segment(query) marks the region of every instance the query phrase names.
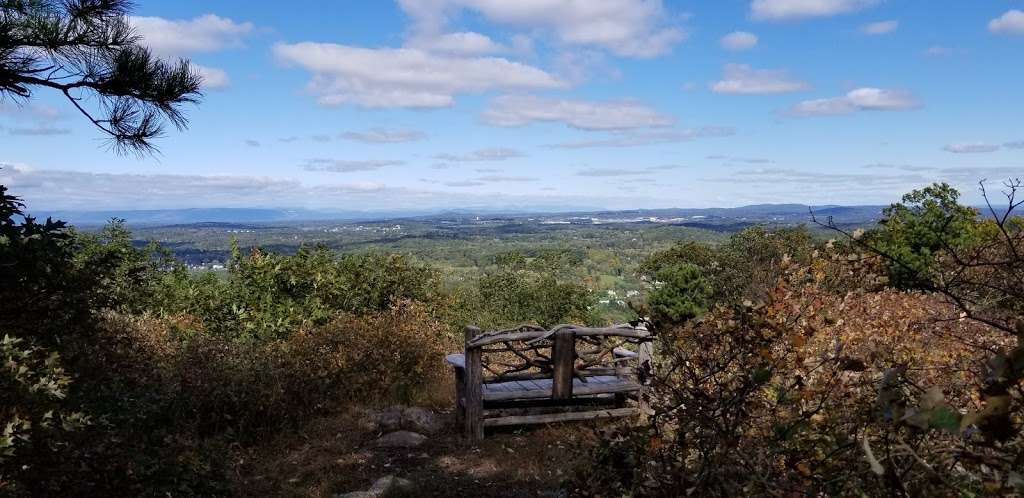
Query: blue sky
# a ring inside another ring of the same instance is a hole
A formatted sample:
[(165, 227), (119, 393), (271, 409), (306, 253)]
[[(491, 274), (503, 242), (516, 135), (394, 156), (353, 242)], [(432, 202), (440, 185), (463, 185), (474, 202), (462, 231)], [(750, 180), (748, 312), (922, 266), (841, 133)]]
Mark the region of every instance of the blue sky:
[(200, 107), (188, 109), (191, 127), (158, 140), (160, 155), (144, 158), (116, 156), (103, 148), (102, 136), (56, 96), (41, 89), (27, 106), (0, 101), (0, 180), (36, 209), (104, 209), (194, 207), (294, 207), (357, 210), (531, 207), (540, 209), (732, 206), (768, 202), (867, 204), (891, 202), (907, 191), (941, 179), (957, 185), (973, 202), (976, 182), (1024, 175), (1024, 56), (1024, 0), (725, 0), (710, 2), (664, 0), (506, 0), (292, 1), (284, 11), (278, 2), (238, 1), (140, 1), (133, 21), (147, 44), (163, 58), (185, 57), (198, 64), (206, 79), (206, 95)]

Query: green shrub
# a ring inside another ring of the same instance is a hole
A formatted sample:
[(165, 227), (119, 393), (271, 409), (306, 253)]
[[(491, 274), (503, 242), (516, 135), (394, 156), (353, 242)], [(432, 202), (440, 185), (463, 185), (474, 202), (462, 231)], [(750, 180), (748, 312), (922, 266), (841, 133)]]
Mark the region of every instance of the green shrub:
[(92, 289), (84, 275), (77, 272), (73, 261), (75, 249), (74, 238), (63, 222), (47, 219), (45, 223), (39, 223), (32, 217), (24, 214), (20, 199), (7, 193), (7, 188), (0, 184), (0, 329), (19, 337), (41, 340), (43, 345), (49, 345), (78, 328), (77, 324), (88, 321), (91, 310), (89, 303)]
[(816, 247), (810, 233), (803, 227), (778, 229), (769, 231), (761, 227), (751, 227), (735, 234), (724, 244), (716, 246), (690, 242), (681, 243), (667, 250), (653, 254), (641, 264), (638, 273), (648, 281), (658, 280), (657, 276), (660, 271), (682, 265), (692, 265), (699, 268), (711, 287), (711, 302), (721, 304), (737, 304), (746, 301), (761, 301), (774, 286), (781, 273), (784, 261), (790, 260), (805, 262), (809, 260)]
[(568, 274), (564, 265), (570, 260), (563, 252), (553, 252), (529, 262), (521, 253), (507, 253), (496, 259), (497, 267), (476, 280), (473, 284), (460, 290), (456, 300), (460, 307), (454, 320), (459, 326), (471, 324), (490, 329), (528, 323), (533, 323), (548, 327), (563, 323), (594, 322), (591, 310), (594, 300), (592, 293), (584, 285), (558, 276)]
[(31, 452), (56, 451), (63, 444), (60, 433), (79, 429), (90, 421), (83, 413), (69, 410), (65, 401), (72, 379), (63, 369), (59, 355), (29, 344), (25, 340), (4, 335), (0, 343), (0, 438), (0, 492), (8, 488), (13, 492), (19, 492), (24, 471), (29, 465)]
[(980, 246), (997, 235), (997, 228), (990, 221), (979, 219), (976, 209), (959, 204), (960, 193), (948, 184), (937, 183), (922, 189), (913, 191), (903, 196), (902, 202), (893, 204), (884, 210), (880, 227), (865, 234), (868, 242), (891, 258), (888, 265), (891, 283), (899, 288), (917, 288), (935, 273), (940, 253), (951, 251), (964, 252)]
[(340, 256), (324, 247), (302, 248), (294, 255), (282, 255), (254, 249), (246, 256), (235, 246), (226, 278), (221, 279), (208, 272), (193, 274), (180, 268), (164, 275), (150, 309), (164, 316), (187, 314), (199, 319), (193, 325), (200, 331), (231, 339), (261, 341), (284, 339), (302, 328), (323, 325), (342, 314), (373, 313), (388, 310), (396, 303), (410, 300), (440, 306), (444, 303), (437, 272), (429, 267), (418, 265), (401, 255), (372, 253)]
[(647, 303), (650, 309), (652, 319), (657, 323), (664, 324), (677, 324), (701, 316), (709, 309), (711, 296), (713, 292), (711, 285), (703, 275), (700, 268), (692, 264), (680, 264), (659, 270), (656, 276), (658, 287), (648, 295)]

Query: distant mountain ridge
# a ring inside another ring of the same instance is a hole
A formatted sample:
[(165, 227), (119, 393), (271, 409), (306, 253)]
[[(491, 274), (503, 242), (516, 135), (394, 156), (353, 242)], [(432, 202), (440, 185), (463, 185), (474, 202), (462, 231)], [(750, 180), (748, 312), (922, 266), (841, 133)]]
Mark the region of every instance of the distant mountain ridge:
[(554, 216), (608, 218), (676, 218), (733, 220), (757, 223), (773, 222), (794, 223), (809, 219), (811, 210), (819, 217), (832, 216), (837, 222), (858, 223), (877, 220), (884, 206), (849, 206), (829, 205), (813, 207), (801, 204), (758, 204), (732, 208), (675, 208), (616, 210), (572, 210), (541, 212), (514, 209), (451, 209), (434, 212), (403, 210), (370, 212), (294, 209), (254, 208), (209, 208), (81, 211), (66, 210), (32, 213), (39, 218), (50, 217), (78, 225), (94, 225), (103, 224), (114, 218), (126, 219), (129, 224), (158, 226), (212, 223), (242, 224), (247, 223), (287, 223), (315, 221), (376, 221), (400, 219), (454, 219), (480, 216), (487, 217), (501, 216), (510, 218)]

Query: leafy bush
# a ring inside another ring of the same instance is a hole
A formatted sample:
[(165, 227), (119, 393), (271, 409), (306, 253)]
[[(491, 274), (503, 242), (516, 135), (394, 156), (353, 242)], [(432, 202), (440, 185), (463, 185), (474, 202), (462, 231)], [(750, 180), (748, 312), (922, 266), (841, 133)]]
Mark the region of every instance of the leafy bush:
[(0, 343), (0, 450), (0, 491), (8, 488), (12, 493), (19, 492), (19, 486), (26, 463), (23, 453), (30, 453), (35, 445), (40, 452), (44, 449), (52, 451), (62, 444), (60, 437), (60, 432), (78, 429), (88, 423), (88, 418), (82, 413), (69, 410), (64, 401), (67, 396), (71, 382), (70, 376), (64, 371), (58, 354), (27, 344), (24, 340), (4, 335)]
[(430, 400), (448, 378), (441, 358), (452, 349), (445, 326), (432, 317), (422, 303), (396, 302), (390, 309), (362, 315), (342, 314), (323, 326), (302, 328), (285, 339), (261, 342), (243, 341), (212, 334), (183, 333), (185, 316), (173, 321), (112, 315), (105, 327), (108, 344), (121, 344), (123, 349), (103, 359), (104, 364), (118, 363), (117, 378), (133, 380), (134, 388), (122, 386), (118, 389), (147, 390), (166, 417), (179, 427), (195, 429), (202, 435), (229, 434), (246, 441), (262, 434), (353, 403), (406, 403)]
[(160, 290), (162, 277), (169, 272), (184, 269), (167, 250), (152, 241), (142, 248), (135, 246), (131, 233), (124, 220), (115, 218), (96, 233), (73, 232), (75, 243), (73, 264), (76, 272), (90, 275), (91, 296), (89, 307), (95, 311), (109, 309), (134, 313), (146, 311), (153, 305), (154, 297)]
[(458, 326), (473, 324), (489, 330), (524, 323), (534, 323), (548, 327), (563, 323), (594, 321), (590, 312), (594, 299), (589, 289), (580, 284), (558, 276), (567, 274), (565, 265), (569, 263), (564, 252), (549, 253), (530, 262), (522, 253), (508, 253), (497, 258), (497, 268), (480, 277), (472, 286), (460, 290), (457, 300), (460, 307), (454, 320)]
[(665, 324), (680, 323), (700, 316), (708, 310), (710, 303), (710, 297), (713, 291), (710, 284), (696, 265), (690, 264), (681, 264), (659, 270), (656, 276), (658, 288), (649, 294), (647, 301), (651, 313), (651, 317), (656, 324)]
[(86, 320), (91, 311), (89, 305), (90, 288), (74, 270), (74, 239), (63, 222), (48, 220), (40, 224), (34, 218), (23, 213), (24, 206), (19, 198), (7, 194), (7, 188), (0, 184), (0, 328), (19, 337), (40, 339), (46, 344), (52, 344), (61, 336), (74, 329), (70, 325)]
[(724, 244), (717, 246), (688, 242), (679, 244), (667, 250), (654, 254), (642, 263), (638, 271), (641, 277), (649, 281), (658, 280), (658, 273), (663, 270), (681, 265), (693, 265), (700, 269), (711, 287), (711, 302), (725, 304), (762, 300), (774, 286), (783, 265), (787, 260), (808, 261), (815, 248), (812, 237), (805, 228), (785, 228), (769, 231), (761, 227), (751, 227), (735, 234)]
[[(858, 279), (870, 285), (834, 292), (835, 283), (876, 267), (858, 254), (825, 249), (808, 264), (785, 263), (781, 280), (762, 305), (718, 308), (702, 318), (662, 333), (651, 397), (655, 412), (649, 424), (607, 433), (574, 483), (576, 494), (591, 496), (749, 496), (772, 495), (827, 496), (960, 496), (1021, 491), (1019, 433), (1001, 434), (990, 424), (1005, 417), (1012, 402), (993, 403), (980, 394), (992, 388), (991, 374), (977, 375), (976, 365), (986, 362), (992, 352), (1012, 345), (1016, 340), (980, 323), (956, 319), (956, 311), (939, 296), (877, 289), (875, 275), (862, 275)], [(1022, 423), (1019, 410), (1009, 417), (1014, 428)], [(1021, 392), (1006, 393), (1018, 404)]]
[(444, 302), (436, 270), (413, 263), (403, 256), (394, 254), (360, 254), (339, 256), (324, 247), (302, 248), (294, 255), (282, 255), (254, 249), (246, 256), (235, 246), (225, 281), (207, 272), (194, 275), (182, 269), (166, 274), (151, 309), (167, 316), (186, 314), (196, 317), (198, 321), (190, 324), (205, 332), (237, 340), (269, 341), (286, 338), (301, 328), (326, 324), (335, 317), (346, 313), (363, 314), (388, 310), (396, 303), (409, 300), (440, 305)]
[(888, 264), (891, 282), (901, 288), (916, 288), (936, 270), (939, 254), (948, 250), (967, 251), (993, 238), (996, 234), (995, 226), (990, 222), (980, 219), (977, 211), (973, 208), (959, 204), (960, 192), (944, 183), (937, 183), (922, 189), (913, 191), (903, 196), (902, 202), (893, 204), (884, 210), (880, 228), (870, 231), (866, 236), (877, 248), (891, 257)]

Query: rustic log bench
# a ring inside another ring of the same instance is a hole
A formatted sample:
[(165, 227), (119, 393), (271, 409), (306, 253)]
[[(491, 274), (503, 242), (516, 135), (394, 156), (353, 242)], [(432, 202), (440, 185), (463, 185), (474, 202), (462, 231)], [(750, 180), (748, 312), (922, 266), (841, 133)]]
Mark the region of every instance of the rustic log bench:
[(477, 327), (466, 327), (464, 353), (447, 355), (446, 362), (454, 366), (456, 390), (456, 420), (470, 439), (483, 439), (484, 428), (632, 416), (646, 413), (646, 401), (643, 392), (651, 371), (652, 334), (645, 329), (626, 325), (603, 328), (562, 325), (550, 330), (527, 325), (515, 329), (482, 333)]

